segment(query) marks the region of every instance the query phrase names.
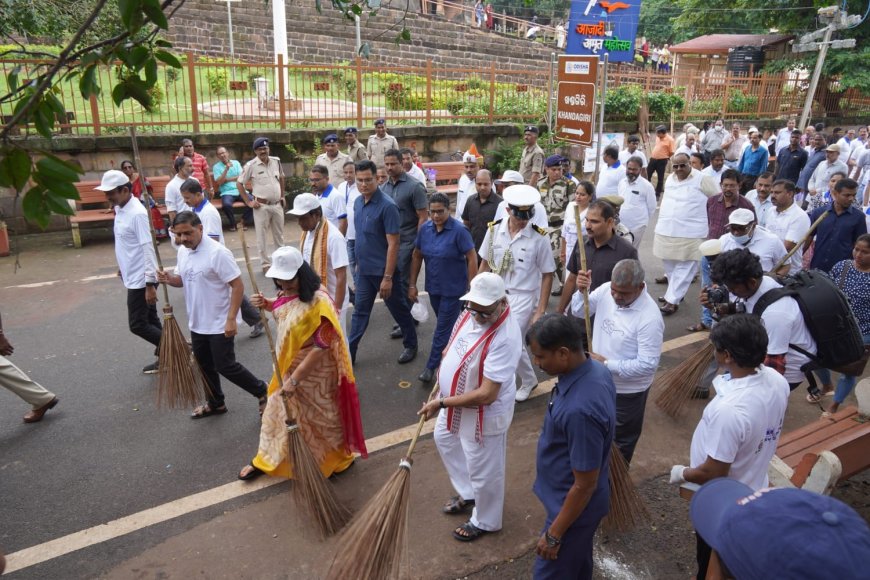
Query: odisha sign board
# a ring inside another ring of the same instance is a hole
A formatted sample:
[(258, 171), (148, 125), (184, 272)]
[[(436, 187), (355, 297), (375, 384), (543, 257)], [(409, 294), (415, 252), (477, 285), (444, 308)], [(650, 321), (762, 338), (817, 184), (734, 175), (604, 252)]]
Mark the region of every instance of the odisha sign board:
[(598, 67), (598, 58), (566, 55), (560, 55), (558, 63), (558, 79), (555, 123), (557, 136), (562, 139), (574, 143), (589, 145), (592, 141), (595, 113), (595, 101)]
[(610, 1), (606, 0), (572, 0), (571, 5), (570, 25), (566, 50), (566, 54), (579, 55), (590, 55), (602, 57), (608, 53), (610, 62), (632, 62), (634, 58), (634, 45), (640, 11), (641, 0)]

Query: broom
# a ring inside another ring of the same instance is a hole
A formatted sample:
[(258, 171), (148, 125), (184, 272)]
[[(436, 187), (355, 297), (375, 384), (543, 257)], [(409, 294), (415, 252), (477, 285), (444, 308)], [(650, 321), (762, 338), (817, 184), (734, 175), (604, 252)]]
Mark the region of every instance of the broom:
[[(304, 441), (297, 422), (293, 419), (287, 396), (281, 396), (285, 410), (288, 441), (288, 462), (295, 477), (292, 487), (292, 494), (296, 504), (316, 523), (323, 538), (333, 535), (350, 520), (350, 511), (339, 503), (332, 487), (323, 475), (317, 461)], [(281, 375), (274, 340), (265, 311), (260, 308), (260, 316), (268, 341), (275, 374), (280, 385)], [(250, 260), (247, 246), (245, 240), (244, 227), (239, 232), (247, 269), (254, 293), (260, 294)]]
[[(636, 526), (640, 520), (648, 518), (648, 513), (629, 474), (627, 464), (616, 444), (612, 443), (610, 453), (610, 475), (609, 479), (610, 495), (610, 509), (605, 524), (608, 528), (623, 531), (629, 530)], [(592, 330), (588, 287), (583, 290), (584, 298), (584, 320), (586, 331), (589, 351), (593, 353), (592, 340)], [(586, 272), (586, 260), (585, 245), (581, 236), (578, 240), (578, 245), (582, 272)], [(580, 212), (579, 207), (575, 205), (575, 218), (579, 236), (580, 226)]]
[[(200, 403), (204, 393), (207, 397), (211, 388), (193, 354), (190, 346), (182, 333), (169, 300), (167, 284), (163, 284), (164, 303), (163, 312), (163, 328), (158, 350), (158, 388), (157, 399), (158, 407), (169, 408), (190, 408)], [(130, 133), (135, 161), (142, 187), (142, 194), (148, 208), (153, 201), (146, 186), (134, 126), (130, 126)], [(162, 272), (163, 266), (152, 221), (149, 213), (149, 226), (158, 267)]]
[(656, 405), (672, 418), (677, 418), (687, 403), (713, 358), (715, 349), (709, 340), (706, 345), (674, 367), (664, 372), (657, 380), (661, 387), (654, 401)]
[(813, 222), (803, 238), (772, 268), (768, 275), (775, 276), (777, 271), (787, 262), (798, 249), (803, 247), (806, 242), (813, 234), (822, 221), (826, 218), (830, 211), (831, 210), (826, 210)]
[[(340, 538), (341, 544), (326, 576), (330, 580), (385, 579), (398, 577), (403, 555), (407, 548), (407, 532), (410, 497), (410, 474), (412, 462), (412, 455), (426, 419), (425, 414), (420, 419), (406, 455), (400, 461), (399, 468), (356, 516)], [(436, 382), (429, 396), (429, 401), (440, 388)]]

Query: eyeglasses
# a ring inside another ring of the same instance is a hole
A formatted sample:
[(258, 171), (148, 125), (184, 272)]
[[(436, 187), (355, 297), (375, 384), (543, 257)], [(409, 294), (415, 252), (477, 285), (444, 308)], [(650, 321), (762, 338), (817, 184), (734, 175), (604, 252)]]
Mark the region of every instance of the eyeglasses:
[(462, 309), (472, 314), (472, 316), (477, 316), (484, 320), (487, 320), (495, 316), (498, 309), (497, 307), (493, 310), (489, 312), (480, 311), (475, 309), (468, 305), (465, 305)]
[(683, 163), (681, 164), (672, 164), (672, 168), (675, 169), (685, 168), (689, 166), (689, 164)]

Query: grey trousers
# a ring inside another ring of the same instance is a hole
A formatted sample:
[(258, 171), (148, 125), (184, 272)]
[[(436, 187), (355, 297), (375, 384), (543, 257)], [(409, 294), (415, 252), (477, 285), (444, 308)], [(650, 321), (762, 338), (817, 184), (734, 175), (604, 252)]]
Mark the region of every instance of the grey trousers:
[(0, 356), (0, 386), (9, 390), (31, 405), (34, 410), (50, 402), (55, 396), (54, 394), (32, 380), (21, 370), (5, 357)]

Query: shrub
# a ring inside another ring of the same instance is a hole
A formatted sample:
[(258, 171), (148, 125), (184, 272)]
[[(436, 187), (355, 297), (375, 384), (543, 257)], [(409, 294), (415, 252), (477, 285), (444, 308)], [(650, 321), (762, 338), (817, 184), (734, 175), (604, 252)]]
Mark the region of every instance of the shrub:
[(608, 90), (605, 97), (605, 119), (636, 117), (639, 110), (643, 91), (639, 85), (633, 84), (624, 84)]
[(147, 91), (151, 98), (151, 104), (148, 110), (149, 113), (159, 113), (161, 106), (165, 100), (165, 96), (166, 94), (160, 81), (158, 81)]
[(228, 76), (227, 70), (223, 68), (209, 68), (206, 72), (206, 80), (211, 94), (219, 96), (227, 94)]
[(685, 99), (679, 94), (671, 92), (650, 92), (647, 99), (649, 115), (650, 119), (663, 120), (669, 119), (672, 112), (681, 112), (685, 106)]
[[(356, 75), (356, 71), (346, 68), (331, 69), (330, 74), (335, 84), (338, 85), (340, 93), (347, 99), (355, 99), (357, 90)], [(347, 66), (350, 64), (348, 60), (337, 63), (342, 66)]]

